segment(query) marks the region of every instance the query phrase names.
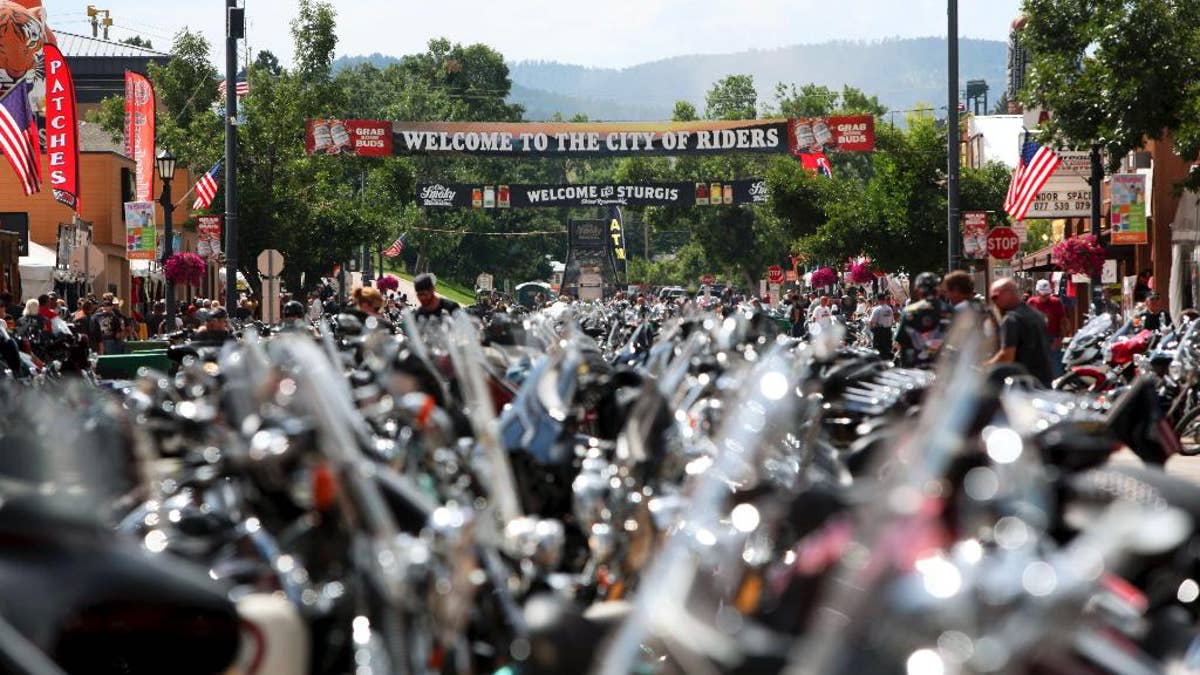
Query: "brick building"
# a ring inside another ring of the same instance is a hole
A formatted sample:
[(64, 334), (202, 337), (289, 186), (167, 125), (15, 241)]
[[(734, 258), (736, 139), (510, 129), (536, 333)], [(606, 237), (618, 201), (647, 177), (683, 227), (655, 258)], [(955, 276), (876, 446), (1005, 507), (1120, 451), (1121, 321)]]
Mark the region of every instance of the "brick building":
[[(115, 287), (121, 296), (132, 302), (130, 262), (125, 258), (124, 202), (133, 200), (134, 162), (124, 152), (124, 146), (96, 124), (83, 121), (106, 97), (124, 94), (124, 74), (126, 70), (145, 74), (150, 63), (165, 64), (169, 57), (161, 52), (64, 32), (56, 31), (59, 46), (70, 65), (75, 83), (79, 112), (81, 220), (92, 223), (94, 249), (90, 256), (92, 273), (101, 267), (92, 287), (98, 293)], [(45, 185), (39, 194), (25, 198), (13, 171), (0, 163), (0, 229), (10, 229), (13, 222), (27, 223), (30, 241), (53, 250), (57, 248), (58, 224), (72, 222), (72, 211), (54, 200), (50, 189)], [(190, 187), (195, 179), (181, 166), (176, 173), (173, 185), (177, 197)], [(173, 218), (181, 226), (190, 215), (184, 203)], [(194, 234), (185, 233), (183, 250), (194, 250)], [(157, 207), (157, 221), (161, 227), (163, 220), (162, 208)], [(48, 175), (47, 156), (43, 154), (43, 175)], [(156, 195), (162, 186), (156, 175), (154, 182)]]

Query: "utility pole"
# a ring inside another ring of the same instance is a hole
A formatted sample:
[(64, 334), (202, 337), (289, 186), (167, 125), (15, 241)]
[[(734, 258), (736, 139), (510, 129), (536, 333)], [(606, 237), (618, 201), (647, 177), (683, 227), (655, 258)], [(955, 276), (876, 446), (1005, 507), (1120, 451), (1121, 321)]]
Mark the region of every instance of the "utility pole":
[[(1101, 190), (1104, 178), (1104, 168), (1102, 156), (1102, 149), (1100, 144), (1093, 144), (1091, 151), (1091, 173), (1089, 182), (1091, 187), (1091, 233), (1099, 244), (1101, 235)], [(1092, 292), (1093, 314), (1099, 314), (1102, 300), (1102, 292), (1101, 285), (1102, 281), (1101, 272), (1094, 273), (1090, 281)]]
[(237, 7), (237, 0), (226, 0), (227, 28), (226, 56), (225, 145), (225, 185), (226, 273), (225, 306), (231, 308), (237, 307), (238, 233), (237, 170), (237, 157), (238, 141), (236, 124), (237, 106), (237, 92), (238, 40), (245, 37), (245, 10)]
[(947, 120), (948, 145), (947, 180), (947, 201), (948, 271), (957, 270), (960, 264), (961, 255), (959, 190), (960, 166), (960, 141), (958, 104), (959, 55), (958, 32), (958, 0), (948, 0), (948, 31), (947, 35), (948, 51), (948, 97)]

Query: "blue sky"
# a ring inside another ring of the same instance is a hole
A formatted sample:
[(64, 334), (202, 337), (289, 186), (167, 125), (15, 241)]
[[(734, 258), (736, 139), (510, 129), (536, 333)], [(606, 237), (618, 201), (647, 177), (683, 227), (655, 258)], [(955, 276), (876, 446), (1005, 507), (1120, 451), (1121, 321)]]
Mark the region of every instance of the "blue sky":
[[(339, 56), (377, 52), (396, 55), (420, 51), (430, 38), (444, 36), (463, 43), (482, 42), (497, 48), (509, 60), (540, 59), (594, 66), (622, 67), (683, 54), (732, 52), (838, 39), (872, 39), (946, 34), (946, 0), (565, 0), (333, 0), (339, 15)], [(223, 60), (223, 0), (45, 0), (53, 29), (90, 34), (84, 10), (89, 3), (112, 12), (114, 40), (138, 33), (159, 48), (168, 46), (172, 33), (186, 26), (204, 33), (214, 44), (216, 60)], [(296, 11), (297, 0), (242, 0), (247, 8), (251, 50), (271, 49), (287, 63), (291, 61), (291, 42), (287, 24)], [(960, 0), (960, 31), (963, 36), (1005, 40), (1009, 24), (1019, 11), (1020, 0)]]

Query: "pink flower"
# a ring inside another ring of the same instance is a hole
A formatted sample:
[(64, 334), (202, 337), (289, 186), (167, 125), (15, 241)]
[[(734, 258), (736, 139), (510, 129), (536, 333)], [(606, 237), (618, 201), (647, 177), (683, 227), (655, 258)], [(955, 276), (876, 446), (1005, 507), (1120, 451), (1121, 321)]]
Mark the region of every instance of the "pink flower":
[(1052, 251), (1052, 262), (1068, 273), (1094, 276), (1102, 270), (1105, 258), (1105, 249), (1092, 234), (1088, 234), (1069, 238), (1056, 244)]
[(837, 274), (832, 268), (826, 267), (821, 267), (812, 273), (811, 280), (811, 284), (817, 288), (823, 288), (836, 284), (838, 279)]
[(202, 283), (206, 267), (205, 261), (195, 253), (183, 252), (174, 254), (165, 261), (164, 268), (164, 273), (167, 279), (177, 284), (198, 286)]
[(399, 279), (392, 275), (384, 275), (377, 280), (376, 284), (378, 289), (385, 292), (392, 291), (396, 291), (399, 287)]
[(865, 257), (861, 257), (850, 261), (849, 271), (849, 278), (852, 283), (859, 284), (868, 284), (873, 283), (875, 279), (875, 275), (871, 269), (871, 260)]

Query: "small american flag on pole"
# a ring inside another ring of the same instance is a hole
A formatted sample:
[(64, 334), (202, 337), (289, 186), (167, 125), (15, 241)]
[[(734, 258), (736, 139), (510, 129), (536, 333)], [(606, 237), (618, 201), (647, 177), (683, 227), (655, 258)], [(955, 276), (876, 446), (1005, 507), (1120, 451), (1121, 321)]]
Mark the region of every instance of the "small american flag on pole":
[(400, 236), (390, 247), (383, 252), (384, 257), (395, 258), (401, 255), (406, 245), (407, 233)]
[(1052, 150), (1035, 142), (1026, 142), (1023, 147), (1018, 166), (1014, 173), (1004, 205), (1005, 211), (1016, 221), (1024, 220), (1029, 209), (1039, 192), (1062, 161), (1060, 156)]
[(40, 191), (41, 183), (41, 173), (38, 134), (35, 120), (29, 103), (30, 85), (26, 80), (11, 89), (0, 101), (0, 148), (22, 183), (24, 194), (28, 196)]
[(221, 166), (221, 161), (218, 161), (216, 165), (199, 180), (194, 189), (196, 193), (197, 198), (193, 205), (193, 210), (207, 209), (211, 205), (219, 188), (215, 177), (219, 174)]
[[(243, 98), (250, 92), (250, 85), (248, 81), (244, 80), (240, 80), (236, 82), (235, 93), (236, 97)], [(227, 85), (225, 80), (222, 80), (218, 85), (219, 95), (222, 100), (227, 96)]]

